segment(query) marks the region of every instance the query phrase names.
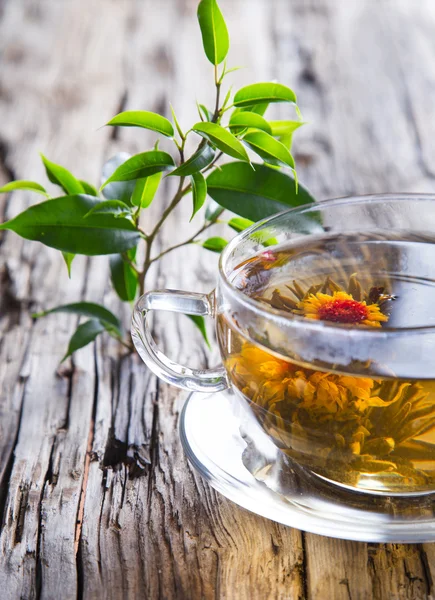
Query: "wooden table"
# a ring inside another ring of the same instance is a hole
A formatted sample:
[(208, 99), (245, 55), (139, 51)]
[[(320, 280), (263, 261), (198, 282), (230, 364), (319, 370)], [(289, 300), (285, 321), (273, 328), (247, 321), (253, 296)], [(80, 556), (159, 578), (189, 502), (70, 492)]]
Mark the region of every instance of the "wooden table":
[[(58, 314), (32, 323), (31, 311), (81, 299), (103, 303), (129, 317), (130, 307), (121, 307), (108, 288), (107, 259), (76, 258), (70, 282), (59, 253), (7, 233), (1, 244), (0, 351), (0, 596), (3, 600), (93, 598), (238, 599), (416, 599), (432, 597), (435, 572), (435, 548), (431, 545), (364, 544), (328, 539), (281, 526), (238, 508), (204, 483), (184, 459), (177, 433), (178, 415), (186, 395), (157, 381), (136, 357), (123, 355), (115, 343), (103, 338), (60, 367), (59, 362), (78, 319)], [(300, 177), (319, 198), (390, 191), (433, 192), (435, 184), (435, 4), (429, 0), (221, 0), (232, 37), (231, 64), (248, 67), (232, 78), (239, 84), (277, 78), (297, 89), (304, 117), (312, 124), (297, 134), (295, 149)], [(195, 15), (197, 0), (0, 0), (0, 184), (14, 178), (44, 179), (38, 151), (70, 168), (77, 176), (97, 182), (103, 161), (121, 149), (134, 153), (150, 147), (155, 138), (138, 130), (112, 131), (98, 128), (122, 108), (167, 111), (171, 100), (184, 124), (196, 121), (195, 98), (211, 102), (212, 72), (203, 54)], [(152, 275), (150, 286), (210, 291), (216, 274), (215, 256), (191, 246), (165, 259)], [(164, 317), (155, 323), (159, 345), (178, 361), (195, 366), (217, 361), (216, 353), (209, 357), (187, 318)], [(186, 235), (191, 202), (183, 203), (158, 241), (162, 247)], [(17, 193), (0, 201), (2, 218), (10, 218), (36, 199), (28, 193)], [(146, 217), (154, 221), (169, 197), (166, 187)]]

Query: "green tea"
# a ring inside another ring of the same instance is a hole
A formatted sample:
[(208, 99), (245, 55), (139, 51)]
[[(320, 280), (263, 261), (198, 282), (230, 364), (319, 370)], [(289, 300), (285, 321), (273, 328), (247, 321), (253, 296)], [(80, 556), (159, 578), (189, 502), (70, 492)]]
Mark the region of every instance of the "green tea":
[[(237, 316), (226, 315), (218, 319), (218, 338), (233, 387), (250, 403), (259, 421), (278, 447), (291, 458), (319, 475), (342, 485), (380, 493), (419, 493), (435, 489), (435, 356), (433, 373), (423, 372), (413, 379), (401, 377), (399, 373), (373, 373), (373, 365), (367, 364), (367, 376), (359, 369), (356, 373), (308, 367), (278, 349), (273, 351), (256, 341), (238, 326)], [(327, 236), (305, 243), (269, 249), (235, 269), (233, 284), (247, 295), (288, 315), (337, 323), (356, 328), (384, 329), (434, 325), (435, 285), (428, 277), (405, 276), (402, 266), (424, 261), (435, 266), (435, 248), (418, 238), (391, 238), (379, 234), (371, 236)], [(257, 332), (256, 340), (267, 334), (267, 318), (264, 332)]]

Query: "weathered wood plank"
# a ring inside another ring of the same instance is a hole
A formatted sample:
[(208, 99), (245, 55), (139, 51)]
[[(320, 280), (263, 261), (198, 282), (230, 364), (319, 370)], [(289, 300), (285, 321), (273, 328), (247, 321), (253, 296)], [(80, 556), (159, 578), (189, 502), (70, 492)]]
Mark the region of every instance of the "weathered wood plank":
[[(57, 369), (77, 318), (48, 319), (32, 325), (28, 309), (81, 299), (88, 271), (88, 261), (81, 258), (74, 262), (74, 279), (69, 283), (60, 254), (21, 241), (13, 236), (6, 236), (2, 248), (7, 290), (11, 302), (22, 310), (20, 320), (11, 332), (17, 340), (32, 333), (29, 347), (23, 346), (20, 350), (29, 357), (21, 369), (15, 395), (22, 389), (22, 415), (19, 428), (14, 411), (6, 412), (5, 428), (11, 439), (16, 438), (15, 448), (8, 442), (4, 448), (13, 459), (12, 470), (3, 478), (4, 520), (0, 541), (3, 555), (0, 582), (12, 598), (45, 598), (76, 597), (78, 582), (75, 548), (76, 524), (94, 396), (95, 372), (92, 347), (87, 349), (69, 367)], [(24, 2), (5, 4), (2, 25), (2, 140), (7, 172), (41, 179), (42, 167), (36, 167), (37, 150), (42, 150), (70, 167), (82, 177), (96, 178), (101, 168), (104, 146), (109, 133), (84, 137), (81, 127), (93, 132), (106, 116), (101, 112), (112, 113), (119, 102), (121, 83), (106, 90), (104, 86), (121, 74), (121, 63), (111, 59), (122, 54), (120, 47), (104, 38), (106, 33), (90, 38), (82, 33), (98, 19), (105, 33), (105, 21), (97, 4), (92, 7), (78, 4), (52, 5)], [(7, 216), (11, 217), (35, 199), (18, 193), (8, 205)], [(84, 56), (76, 51), (79, 46), (89, 56), (83, 69)], [(104, 285), (92, 299), (100, 300)], [(123, 16), (120, 9), (119, 15), (111, 13), (110, 19)], [(92, 89), (90, 82), (95, 79), (100, 82)], [(61, 62), (51, 59), (56, 55), (62, 56)], [(8, 376), (13, 378), (13, 370), (8, 369)], [(16, 31), (22, 31), (22, 37), (17, 38)], [(83, 154), (89, 158), (83, 165)]]
[[(77, 355), (70, 367), (56, 369), (76, 320), (57, 315), (33, 325), (28, 309), (85, 298), (120, 308), (107, 286), (107, 262), (76, 259), (71, 283), (57, 253), (6, 235), (1, 246), (2, 288), (0, 327), (0, 507), (2, 514), (0, 582), (11, 598), (262, 598), (427, 598), (433, 590), (433, 546), (368, 545), (327, 539), (285, 528), (245, 512), (210, 489), (187, 465), (177, 438), (177, 418), (185, 396), (155, 380), (136, 357), (121, 356), (115, 343), (106, 339)], [(435, 9), (430, 0), (345, 3), (332, 0), (221, 1), (233, 37), (232, 62), (250, 67), (236, 76), (240, 83), (277, 77), (297, 88), (305, 117), (313, 125), (298, 135), (297, 151), (301, 177), (319, 197), (394, 190), (427, 191), (433, 190), (434, 154), (432, 107)], [(183, 123), (196, 119), (194, 97), (211, 102), (210, 68), (203, 56), (195, 18), (196, 0), (104, 2), (100, 0), (37, 4), (28, 0), (0, 1), (0, 109), (3, 121), (0, 136), (0, 180), (26, 176), (42, 178), (36, 155), (40, 149), (94, 182), (104, 159), (119, 149), (135, 152), (154, 143), (147, 132), (95, 132), (120, 106), (167, 110), (171, 99)], [(193, 247), (166, 258), (153, 275), (149, 285), (209, 291), (214, 286), (215, 258)], [(180, 362), (199, 365), (208, 362), (198, 338), (187, 319), (171, 317), (156, 319), (155, 332), (161, 347)], [(191, 208), (187, 200), (174, 215), (160, 239), (162, 247), (184, 237)], [(26, 194), (15, 194), (2, 210), (10, 217), (34, 200)], [(148, 217), (155, 220), (159, 204), (167, 202), (169, 191), (165, 188)], [(93, 447), (87, 467), (86, 452), (89, 441)]]

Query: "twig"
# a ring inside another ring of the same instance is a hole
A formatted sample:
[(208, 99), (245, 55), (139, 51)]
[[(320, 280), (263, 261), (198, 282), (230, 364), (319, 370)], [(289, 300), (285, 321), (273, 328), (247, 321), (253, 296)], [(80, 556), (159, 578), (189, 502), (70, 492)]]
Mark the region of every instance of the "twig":
[(189, 244), (193, 243), (198, 236), (210, 227), (215, 224), (215, 220), (211, 222), (206, 224), (193, 235), (192, 237), (185, 241), (175, 245), (163, 251), (158, 255), (150, 260), (150, 264), (158, 260), (170, 252), (174, 250)]

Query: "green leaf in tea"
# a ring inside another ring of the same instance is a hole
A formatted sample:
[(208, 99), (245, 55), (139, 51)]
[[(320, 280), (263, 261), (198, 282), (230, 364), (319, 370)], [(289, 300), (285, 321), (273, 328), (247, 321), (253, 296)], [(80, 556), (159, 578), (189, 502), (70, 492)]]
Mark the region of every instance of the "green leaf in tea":
[(110, 254), (123, 252), (137, 245), (140, 235), (130, 220), (123, 218), (117, 218), (110, 214), (91, 215), (84, 219), (91, 209), (100, 203), (96, 198), (84, 195), (74, 195), (45, 201), (39, 204), (32, 206), (9, 221), (0, 225), (0, 230), (12, 230), (25, 239), (41, 242), (46, 245), (62, 251), (75, 254), (96, 255)]
[(194, 125), (192, 129), (194, 131), (207, 140), (223, 152), (228, 155), (241, 161), (250, 162), (249, 157), (245, 148), (241, 142), (231, 133), (216, 123), (206, 123), (201, 122)]
[(227, 55), (229, 48), (229, 36), (225, 21), (220, 10), (216, 0), (201, 0), (198, 9), (197, 14), (202, 36), (203, 44), (205, 53), (208, 59), (213, 65), (217, 65), (223, 62)]
[(196, 315), (185, 315), (193, 322), (200, 332), (203, 338), (209, 349), (211, 349), (211, 346), (209, 341), (205, 323), (205, 321), (204, 317)]
[(267, 162), (279, 166), (287, 166), (294, 170), (295, 166), (294, 160), (290, 152), (283, 144), (267, 133), (262, 131), (252, 132), (245, 135), (243, 139), (246, 144), (257, 154)]
[(198, 149), (190, 158), (177, 168), (169, 173), (169, 176), (183, 176), (183, 177), (191, 175), (200, 171), (209, 165), (213, 160), (215, 156), (215, 151), (205, 142), (200, 145)]
[(92, 215), (101, 214), (111, 214), (115, 216), (127, 216), (131, 215), (131, 210), (129, 206), (125, 203), (119, 200), (106, 200), (98, 203), (86, 214), (84, 218), (88, 218)]
[(228, 242), (224, 238), (220, 237), (212, 237), (204, 241), (202, 245), (204, 248), (214, 252), (220, 253), (226, 246)]
[(77, 303), (74, 303), (63, 305), (38, 313), (32, 315), (33, 318), (38, 318), (46, 316), (50, 314), (59, 313), (75, 314), (80, 316), (84, 316), (99, 320), (108, 327), (119, 331), (120, 327), (120, 321), (113, 313), (101, 305), (95, 303), (85, 302), (81, 302)]
[(108, 126), (140, 127), (160, 133), (168, 137), (174, 137), (174, 128), (168, 119), (158, 114), (147, 111), (126, 111), (118, 114), (107, 123)]
[(195, 173), (190, 177), (191, 181), (193, 200), (193, 210), (192, 215), (190, 220), (192, 220), (195, 215), (202, 207), (206, 199), (207, 193), (207, 186), (206, 181), (204, 177), (201, 173)]
[(145, 178), (137, 179), (133, 194), (131, 198), (131, 203), (135, 206), (146, 208), (150, 206), (154, 198), (160, 183), (162, 176), (162, 172), (158, 172)]
[(255, 164), (255, 171), (243, 163), (234, 162), (223, 165), (220, 170), (214, 171), (207, 179), (208, 194), (222, 207), (250, 220), (257, 221), (292, 207), (314, 202), (314, 198), (306, 188), (301, 185), (297, 193), (294, 179), (288, 175), (265, 165)]
[(71, 271), (72, 263), (76, 255), (72, 253), (66, 252), (62, 252), (62, 255), (66, 264), (68, 273), (68, 276), (71, 280)]
[(84, 193), (84, 189), (81, 183), (65, 168), (48, 160), (45, 156), (41, 154), (41, 158), (43, 162), (48, 177), (51, 182), (59, 186), (64, 190), (66, 194), (71, 195)]
[(61, 362), (63, 362), (76, 351), (84, 347), (95, 340), (98, 335), (105, 331), (104, 325), (99, 321), (95, 319), (92, 319), (79, 326), (71, 338), (69, 344), (67, 351)]
[(48, 193), (46, 191), (44, 187), (37, 183), (32, 181), (22, 180), (17, 180), (9, 183), (0, 188), (0, 193), (8, 193), (17, 190), (33, 191), (48, 197)]
[(290, 88), (278, 83), (257, 83), (246, 86), (240, 89), (235, 95), (233, 102), (236, 107), (242, 107), (251, 106), (256, 104), (286, 102), (296, 104), (297, 100), (295, 93)]
[(108, 184), (112, 182), (123, 181), (129, 181), (147, 177), (156, 173), (170, 169), (174, 164), (172, 156), (165, 152), (161, 151), (152, 150), (135, 155), (130, 158), (116, 169), (115, 171), (102, 186), (102, 190)]
[(235, 133), (241, 132), (241, 129), (248, 128), (256, 129), (265, 131), (267, 133), (271, 134), (272, 130), (270, 124), (260, 115), (253, 112), (246, 111), (242, 112), (239, 112), (231, 116), (229, 124), (230, 129)]
[[(121, 300), (125, 302), (134, 300), (135, 299), (138, 286), (138, 274), (129, 263), (128, 261), (124, 260), (123, 256), (118, 254), (110, 257), (110, 265), (111, 279), (114, 289)], [(130, 254), (134, 249), (127, 254), (129, 254), (128, 258), (133, 261), (134, 257)]]

